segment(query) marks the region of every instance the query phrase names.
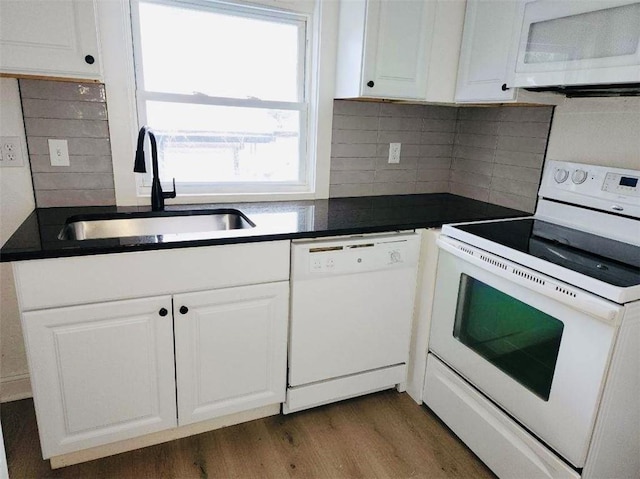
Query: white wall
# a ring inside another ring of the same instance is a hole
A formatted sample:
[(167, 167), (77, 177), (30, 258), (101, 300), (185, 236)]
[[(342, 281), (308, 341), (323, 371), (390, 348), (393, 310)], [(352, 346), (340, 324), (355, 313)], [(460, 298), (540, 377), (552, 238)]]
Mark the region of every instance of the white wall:
[[(0, 268), (0, 349), (1, 353), (0, 370), (0, 400), (16, 399), (30, 395), (29, 377), (21, 331), (12, 271), (10, 263), (1, 263)], [(6, 167), (0, 169), (0, 244), (4, 244), (35, 207), (29, 162), (25, 160), (24, 167)], [(23, 143), (23, 152), (27, 152), (17, 79), (0, 78), (0, 136), (19, 136)]]
[(603, 98), (567, 99), (555, 109), (547, 153), (547, 159), (595, 164), (621, 168), (640, 169), (640, 97), (630, 98)]

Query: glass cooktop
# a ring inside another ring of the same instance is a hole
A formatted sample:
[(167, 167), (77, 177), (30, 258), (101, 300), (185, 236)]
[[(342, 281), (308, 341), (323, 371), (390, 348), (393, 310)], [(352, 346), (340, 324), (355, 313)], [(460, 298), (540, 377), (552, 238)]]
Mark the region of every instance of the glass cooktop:
[(569, 269), (619, 287), (628, 287), (640, 284), (640, 247), (532, 218), (527, 219), (460, 225), (455, 226), (455, 228)]

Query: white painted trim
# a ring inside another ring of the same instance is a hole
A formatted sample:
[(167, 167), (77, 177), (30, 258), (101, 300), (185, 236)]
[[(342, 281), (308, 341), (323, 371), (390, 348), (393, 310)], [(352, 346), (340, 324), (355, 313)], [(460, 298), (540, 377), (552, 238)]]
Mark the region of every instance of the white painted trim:
[(3, 377), (0, 382), (0, 402), (4, 403), (33, 397), (30, 379), (30, 377), (28, 373), (18, 375)]
[[(116, 0), (107, 2), (98, 2), (98, 17), (106, 93), (108, 102), (110, 135), (117, 205), (146, 205), (150, 203), (148, 192), (142, 188), (139, 195), (138, 190), (142, 183), (141, 175), (133, 174), (133, 163), (138, 125), (136, 104), (132, 33), (130, 17), (131, 13), (128, 0)], [(308, 146), (311, 156), (315, 155), (315, 171), (311, 171), (311, 184), (316, 186), (314, 191), (271, 194), (266, 193), (246, 194), (235, 193), (195, 195), (179, 195), (168, 203), (177, 204), (253, 201), (273, 201), (324, 198), (328, 198), (334, 87), (335, 83), (336, 34), (337, 30), (338, 2), (314, 1), (299, 2), (267, 0), (259, 0), (253, 3), (277, 6), (294, 11), (309, 13), (315, 3), (310, 37), (315, 66), (311, 68), (309, 135)]]
[(280, 410), (280, 404), (275, 404), (201, 422), (179, 427), (109, 444), (62, 455), (50, 457), (51, 468), (55, 469), (117, 454), (190, 436), (241, 423), (279, 414)]

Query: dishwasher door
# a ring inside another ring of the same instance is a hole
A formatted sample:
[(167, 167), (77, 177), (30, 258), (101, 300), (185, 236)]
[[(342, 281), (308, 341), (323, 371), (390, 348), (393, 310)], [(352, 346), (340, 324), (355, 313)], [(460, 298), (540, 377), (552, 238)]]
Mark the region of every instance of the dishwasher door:
[(292, 247), (291, 317), (289, 361), (289, 387), (294, 388), (311, 383), (330, 380), (398, 365), (407, 365), (421, 235), (415, 233), (399, 233), (390, 235), (366, 236), (343, 240), (304, 242), (297, 242)]

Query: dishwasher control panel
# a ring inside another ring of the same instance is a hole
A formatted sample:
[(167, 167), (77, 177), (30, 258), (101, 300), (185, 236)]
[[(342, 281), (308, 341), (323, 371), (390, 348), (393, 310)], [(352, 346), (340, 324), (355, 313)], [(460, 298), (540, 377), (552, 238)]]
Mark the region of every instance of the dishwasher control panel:
[(396, 234), (370, 237), (365, 236), (340, 240), (322, 240), (297, 242), (292, 245), (292, 277), (315, 277), (325, 275), (348, 274), (392, 268), (412, 267), (418, 262), (420, 241), (418, 233), (400, 233)]

